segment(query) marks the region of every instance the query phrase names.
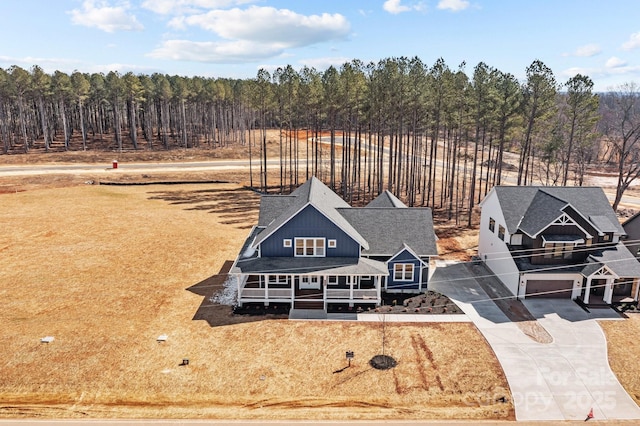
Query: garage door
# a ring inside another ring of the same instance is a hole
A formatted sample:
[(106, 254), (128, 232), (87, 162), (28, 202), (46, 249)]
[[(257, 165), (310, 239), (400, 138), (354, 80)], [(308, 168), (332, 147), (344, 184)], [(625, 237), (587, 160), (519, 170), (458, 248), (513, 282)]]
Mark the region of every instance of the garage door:
[(564, 298), (570, 298), (572, 293), (573, 284), (573, 280), (528, 280), (526, 287), (526, 297)]

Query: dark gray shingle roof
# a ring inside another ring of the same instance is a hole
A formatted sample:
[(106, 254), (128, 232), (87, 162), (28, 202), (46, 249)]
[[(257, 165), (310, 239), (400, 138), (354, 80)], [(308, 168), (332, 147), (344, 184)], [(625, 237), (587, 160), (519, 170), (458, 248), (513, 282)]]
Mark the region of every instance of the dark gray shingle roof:
[(529, 208), (526, 212), (519, 225), (521, 230), (530, 236), (535, 236), (561, 215), (563, 214), (562, 210), (568, 203), (559, 199), (543, 191), (537, 191), (530, 203)]
[(236, 269), (231, 273), (251, 273), (298, 274), (318, 273), (321, 272), (330, 275), (349, 275), (353, 274), (366, 275), (388, 275), (388, 270), (385, 263), (365, 258), (352, 258), (334, 257), (314, 258), (296, 257), (292, 258), (284, 257), (266, 257), (262, 258), (241, 259), (236, 264)]
[(620, 277), (625, 278), (640, 277), (640, 263), (632, 254), (623, 243), (619, 243), (615, 246), (610, 248), (599, 250), (591, 254), (588, 259), (589, 264), (584, 267), (582, 273), (586, 276), (591, 275), (599, 269), (605, 264), (613, 272)]
[(407, 208), (407, 206), (388, 190), (385, 190), (369, 203), (365, 206), (366, 208), (377, 207), (388, 207), (403, 208)]
[(437, 256), (436, 240), (433, 228), (432, 211), (428, 208), (379, 208), (369, 207), (367, 208), (350, 208), (338, 209), (339, 213), (345, 217), (369, 243), (369, 249), (363, 250), (363, 254), (372, 255), (394, 255), (406, 244), (419, 256)]
[[(261, 242), (287, 222), (300, 210), (309, 203), (333, 222), (362, 246), (366, 249), (368, 246), (366, 239), (362, 237), (344, 217), (338, 213), (336, 209), (341, 208), (350, 208), (349, 204), (343, 200), (317, 178), (313, 177), (287, 196), (294, 200), (289, 203), (282, 202), (282, 207), (288, 206), (285, 210), (281, 210), (280, 214), (275, 217), (258, 236), (254, 242), (253, 247), (257, 247)], [(273, 210), (281, 201), (267, 202), (273, 204), (267, 207), (268, 210)], [(265, 217), (272, 214), (265, 214)], [(266, 199), (271, 196), (265, 196)]]
[(263, 227), (267, 226), (281, 215), (286, 210), (290, 208), (298, 198), (290, 195), (265, 195), (261, 197), (258, 226)]
[[(522, 220), (527, 229), (532, 230), (540, 227), (539, 221), (534, 217), (528, 218), (530, 209), (545, 217), (552, 217), (554, 209), (557, 213), (555, 217), (559, 217), (562, 212), (557, 210), (561, 203), (570, 205), (576, 210), (597, 229), (603, 232), (613, 232), (606, 229), (615, 229), (614, 233), (625, 234), (602, 188), (598, 187), (547, 187), (525, 186), (496, 186), (494, 188), (499, 200), (509, 233), (515, 233)], [(544, 204), (540, 205), (544, 200), (549, 201), (548, 205)], [(596, 216), (595, 222), (589, 219)], [(605, 229), (601, 229), (598, 227), (603, 225)], [(552, 201), (554, 198), (560, 202)], [(606, 225), (603, 218), (607, 219)]]

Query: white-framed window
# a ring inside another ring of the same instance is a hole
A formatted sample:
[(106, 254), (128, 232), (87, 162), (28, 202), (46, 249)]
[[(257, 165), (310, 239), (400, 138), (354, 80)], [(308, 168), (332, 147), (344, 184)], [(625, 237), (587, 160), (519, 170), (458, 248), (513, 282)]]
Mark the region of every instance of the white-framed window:
[(370, 280), (371, 278), (371, 276), (367, 275), (362, 276), (360, 277), (362, 281), (363, 280)]
[(288, 277), (285, 275), (269, 275), (269, 283), (272, 284), (286, 284), (288, 281)]
[(338, 276), (328, 276), (327, 279), (327, 284), (330, 285), (337, 285), (338, 283)]
[(295, 257), (325, 257), (325, 238), (295, 238)]
[(394, 264), (394, 281), (414, 281), (414, 264), (410, 263), (402, 264), (403, 263)]
[(498, 237), (502, 240), (504, 241), (505, 237), (505, 228), (501, 225), (499, 225), (498, 230)]
[(489, 229), (491, 232), (495, 232), (495, 221), (494, 219), (490, 217), (489, 222)]
[(336, 248), (337, 244), (337, 241), (334, 239), (331, 239), (327, 240), (327, 247), (330, 248)]
[(292, 240), (290, 239), (283, 239), (283, 247), (292, 247)]

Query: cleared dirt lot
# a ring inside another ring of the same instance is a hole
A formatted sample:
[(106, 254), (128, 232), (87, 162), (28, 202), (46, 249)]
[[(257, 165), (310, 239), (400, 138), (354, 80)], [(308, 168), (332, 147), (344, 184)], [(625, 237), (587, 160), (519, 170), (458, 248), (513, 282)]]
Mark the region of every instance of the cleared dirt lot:
[[(492, 352), (478, 331), (470, 324), (385, 324), (385, 352), (398, 360), (398, 367), (387, 371), (372, 370), (367, 361), (382, 350), (383, 325), (334, 322), (300, 322), (272, 320), (245, 322), (244, 318), (231, 317), (229, 308), (212, 305), (205, 295), (220, 286), (214, 275), (235, 255), (257, 215), (257, 196), (235, 184), (117, 187), (85, 185), (47, 189), (32, 189), (0, 195), (0, 252), (4, 263), (0, 271), (0, 324), (0, 417), (98, 417), (292, 419), (427, 419), (432, 418), (513, 419), (507, 383)], [(345, 350), (356, 352), (352, 367), (334, 374), (345, 365)], [(53, 343), (39, 343), (42, 336), (55, 336)], [(155, 341), (160, 334), (168, 334), (165, 343)], [(179, 366), (183, 358), (191, 360), (188, 366)]]

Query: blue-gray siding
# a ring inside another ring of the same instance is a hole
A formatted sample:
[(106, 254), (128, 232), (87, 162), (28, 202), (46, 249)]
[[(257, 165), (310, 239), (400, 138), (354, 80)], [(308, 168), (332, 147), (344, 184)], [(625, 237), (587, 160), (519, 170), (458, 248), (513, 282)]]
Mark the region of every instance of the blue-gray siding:
[[(419, 289), (420, 273), (422, 266), (420, 259), (418, 259), (407, 250), (404, 250), (393, 259), (393, 260), (388, 263), (389, 276), (387, 280), (387, 289)], [(414, 265), (414, 272), (413, 281), (394, 281), (394, 265), (399, 263), (406, 264), (410, 263)], [(423, 273), (427, 273), (426, 269)]]
[[(359, 257), (360, 253), (360, 245), (337, 226), (312, 206), (308, 205), (301, 211), (265, 240), (261, 244), (261, 257), (294, 257), (295, 238), (306, 237), (310, 237), (332, 239), (336, 239), (336, 248), (327, 248), (328, 242), (325, 247), (327, 257)], [(283, 239), (292, 239), (292, 247), (283, 247)]]

